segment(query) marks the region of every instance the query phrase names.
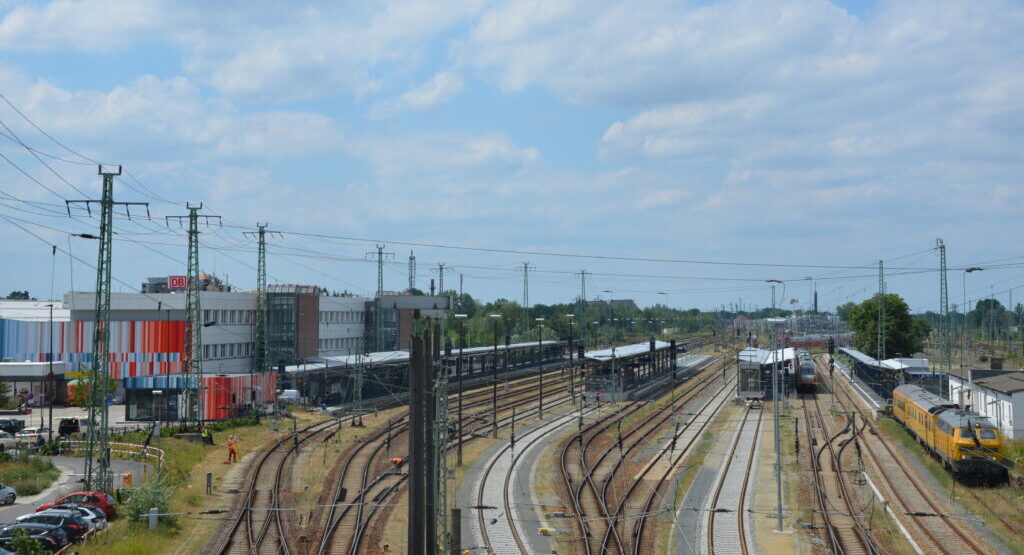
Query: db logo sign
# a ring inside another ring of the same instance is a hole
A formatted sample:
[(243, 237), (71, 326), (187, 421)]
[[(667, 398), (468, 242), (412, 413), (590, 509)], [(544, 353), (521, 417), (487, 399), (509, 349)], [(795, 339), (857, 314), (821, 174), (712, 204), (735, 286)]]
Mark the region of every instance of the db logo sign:
[(187, 285), (187, 281), (186, 276), (168, 276), (168, 289), (175, 290), (182, 290), (186, 289)]

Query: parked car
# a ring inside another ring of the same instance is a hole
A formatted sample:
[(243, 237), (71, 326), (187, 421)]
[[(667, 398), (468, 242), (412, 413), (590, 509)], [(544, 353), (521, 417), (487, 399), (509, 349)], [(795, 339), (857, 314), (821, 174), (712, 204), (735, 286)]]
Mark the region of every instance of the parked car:
[(90, 528), (97, 531), (105, 529), (108, 525), (105, 513), (100, 509), (94, 506), (68, 503), (64, 504), (54, 505), (42, 512), (63, 511), (71, 511), (82, 517), (90, 526)]
[(60, 526), (34, 523), (14, 523), (0, 527), (0, 547), (11, 550), (13, 537), (16, 531), (20, 529), (26, 530), (32, 538), (39, 540), (45, 548), (51, 551), (57, 551), (61, 549), (69, 543), (67, 535)]
[(4, 431), (0, 431), (0, 453), (1, 453), (7, 450), (16, 450), (19, 443), (24, 443), (26, 440), (19, 439), (10, 433)]
[(59, 526), (63, 529), (67, 536), (69, 541), (74, 542), (82, 538), (90, 529), (89, 523), (76, 513), (72, 511), (48, 510), (22, 516), (15, 519), (19, 523), (30, 523), (54, 525)]
[(77, 504), (93, 506), (101, 510), (106, 515), (107, 519), (113, 518), (116, 514), (116, 503), (113, 497), (108, 494), (101, 492), (81, 491), (70, 494), (52, 502), (41, 505), (37, 510), (37, 512), (49, 509), (56, 505), (69, 504)]
[(73, 434), (80, 433), (81, 431), (81, 426), (78, 418), (72, 417), (67, 417), (65, 418), (60, 418), (58, 424), (57, 431), (59, 436), (63, 437), (67, 437)]
[(0, 431), (4, 431), (13, 435), (14, 435), (23, 428), (24, 428), (25, 424), (24, 420), (9, 418), (0, 418)]
[(50, 429), (44, 426), (34, 427), (24, 428), (15, 435), (15, 438), (29, 442), (30, 444), (41, 445), (46, 442), (50, 432)]
[(4, 504), (10, 505), (14, 503), (16, 499), (17, 495), (15, 489), (9, 486), (4, 484), (0, 484), (0, 501)]

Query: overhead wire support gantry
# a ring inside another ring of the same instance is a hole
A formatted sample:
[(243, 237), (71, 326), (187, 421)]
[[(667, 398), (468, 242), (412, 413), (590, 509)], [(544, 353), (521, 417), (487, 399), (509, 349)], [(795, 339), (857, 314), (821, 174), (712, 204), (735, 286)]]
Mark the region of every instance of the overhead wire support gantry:
[(205, 324), (202, 320), (200, 293), (202, 286), (199, 264), (199, 235), (198, 222), (201, 217), (208, 227), (211, 219), (216, 219), (221, 226), (221, 216), (198, 214), (204, 204), (193, 205), (187, 202), (188, 215), (180, 216), (164, 216), (168, 227), (171, 220), (176, 220), (181, 227), (183, 220), (188, 220), (188, 251), (186, 293), (186, 317), (184, 343), (184, 360), (182, 371), (186, 389), (184, 419), (186, 423), (190, 420), (198, 425), (202, 422), (204, 414), (202, 404), (202, 348), (201, 331)]
[(148, 202), (114, 202), (113, 197), (113, 178), (121, 174), (122, 168), (118, 165), (116, 171), (108, 171), (101, 163), (97, 169), (103, 180), (101, 200), (65, 200), (69, 216), (72, 204), (84, 204), (87, 211), (91, 216), (91, 204), (96, 203), (100, 208), (100, 222), (93, 336), (89, 394), (87, 399), (88, 427), (84, 473), (86, 490), (94, 490), (113, 493), (113, 476), (110, 469), (109, 422), (107, 395), (110, 388), (110, 309), (113, 219), (114, 206), (124, 206), (129, 219), (131, 206), (144, 206), (149, 217)]
[(269, 371), (269, 362), (267, 310), (268, 310), (267, 295), (266, 250), (266, 235), (281, 237), (282, 233), (267, 229), (268, 223), (257, 223), (257, 232), (243, 232), (244, 237), (258, 239), (257, 284), (256, 288), (257, 298), (254, 327), (254, 345), (252, 367), (250, 371), (250, 402), (252, 406), (256, 405), (255, 391), (252, 387), (251, 378), (253, 371), (263, 374)]

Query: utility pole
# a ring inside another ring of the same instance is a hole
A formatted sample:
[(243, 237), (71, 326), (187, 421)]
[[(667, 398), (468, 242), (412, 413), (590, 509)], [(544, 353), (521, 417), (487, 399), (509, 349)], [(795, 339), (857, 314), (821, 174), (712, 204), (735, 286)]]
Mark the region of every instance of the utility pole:
[(528, 329), (529, 300), (528, 291), (528, 279), (529, 263), (524, 261), (523, 264), (523, 331), (524, 335)]
[(410, 250), (408, 265), (408, 286), (409, 290), (415, 289), (416, 260), (416, 259), (412, 250)]
[(197, 212), (202, 209), (202, 202), (195, 206), (189, 203), (185, 206), (190, 213), (186, 216), (165, 216), (168, 225), (171, 220), (177, 220), (180, 226), (184, 219), (188, 219), (188, 251), (186, 297), (186, 314), (183, 376), (187, 388), (185, 402), (186, 422), (191, 419), (198, 427), (204, 416), (202, 405), (202, 351), (201, 332), (204, 325), (200, 303), (201, 281), (199, 275), (199, 239), (198, 220), (202, 217), (207, 225), (212, 217), (220, 221), (220, 216), (201, 215)]
[(773, 397), (774, 441), (776, 459), (775, 468), (775, 472), (777, 495), (777, 531), (781, 533), (783, 528), (782, 517), (781, 452), (779, 401), (780, 394), (778, 350), (776, 330), (776, 325), (772, 321), (772, 332), (771, 336), (772, 346), (772, 375)]
[(366, 253), (367, 257), (375, 256), (376, 258), (378, 273), (377, 288), (374, 305), (374, 328), (375, 334), (373, 347), (376, 352), (382, 351), (384, 347), (383, 336), (383, 309), (382, 305), (383, 289), (383, 269), (385, 260), (393, 257), (395, 253), (383, 251), (386, 245), (382, 244), (376, 244), (376, 251)]
[(113, 197), (113, 178), (121, 174), (121, 166), (117, 166), (117, 172), (105, 171), (104, 165), (98, 165), (98, 173), (103, 179), (101, 200), (66, 200), (69, 216), (71, 204), (84, 204), (91, 216), (91, 203), (97, 203), (100, 207), (100, 222), (94, 321), (89, 396), (87, 402), (89, 425), (84, 471), (85, 489), (113, 493), (113, 478), (110, 467), (107, 391), (110, 380), (109, 356), (110, 348), (110, 310), (113, 216), (114, 205), (124, 206), (129, 216), (131, 206), (144, 206), (149, 217), (148, 203), (138, 202), (114, 202)]
[(258, 242), (257, 288), (257, 302), (255, 314), (254, 331), (253, 367), (250, 373), (250, 389), (251, 403), (255, 406), (257, 401), (252, 384), (252, 370), (263, 374), (269, 370), (269, 357), (267, 325), (267, 313), (268, 307), (267, 298), (266, 257), (266, 234), (281, 236), (279, 232), (266, 230), (268, 223), (257, 224), (258, 232), (243, 232), (244, 236), (251, 238), (255, 237)]

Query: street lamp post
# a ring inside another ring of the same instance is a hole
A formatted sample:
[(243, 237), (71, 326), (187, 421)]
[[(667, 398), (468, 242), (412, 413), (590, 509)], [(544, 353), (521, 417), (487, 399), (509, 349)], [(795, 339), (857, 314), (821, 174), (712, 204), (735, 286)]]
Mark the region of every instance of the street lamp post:
[(490, 314), (493, 323), (494, 339), (494, 347), (492, 365), (492, 424), (493, 422), (492, 437), (498, 438), (497, 402), (497, 370), (498, 348), (498, 322), (501, 318), (501, 314)]
[(54, 354), (53, 349), (53, 302), (48, 305), (49, 309), (49, 335), (48, 374), (48, 390), (46, 395), (49, 407), (49, 412), (48, 441), (52, 443), (53, 437), (53, 407), (54, 385), (53, 358)]
[[(973, 266), (965, 269), (962, 274), (963, 302), (963, 318), (962, 322), (960, 364), (961, 372), (963, 372), (965, 364), (964, 359), (964, 354), (966, 347), (966, 322), (968, 310), (968, 303), (966, 295), (966, 274), (984, 270), (984, 268)], [(973, 382), (968, 371), (968, 381), (969, 389), (972, 388)]]
[[(782, 500), (781, 477), (781, 451), (779, 403), (778, 398), (780, 394), (779, 379), (779, 369), (777, 337), (775, 325), (772, 325), (771, 331), (772, 351), (772, 374), (773, 398), (774, 442), (776, 459), (775, 468), (775, 475), (777, 488), (777, 531), (782, 532)], [(773, 318), (768, 321), (776, 320)]]
[(458, 428), (457, 465), (462, 468), (463, 460), (463, 402), (463, 351), (465, 343), (464, 328), (464, 324), (467, 314), (454, 314), (459, 323), (459, 351), (456, 370), (458, 375)]
[(543, 323), (545, 319), (540, 317), (535, 319), (538, 325), (538, 377), (539, 381), (538, 402), (538, 419), (543, 420), (543, 358), (542, 335), (544, 325)]

